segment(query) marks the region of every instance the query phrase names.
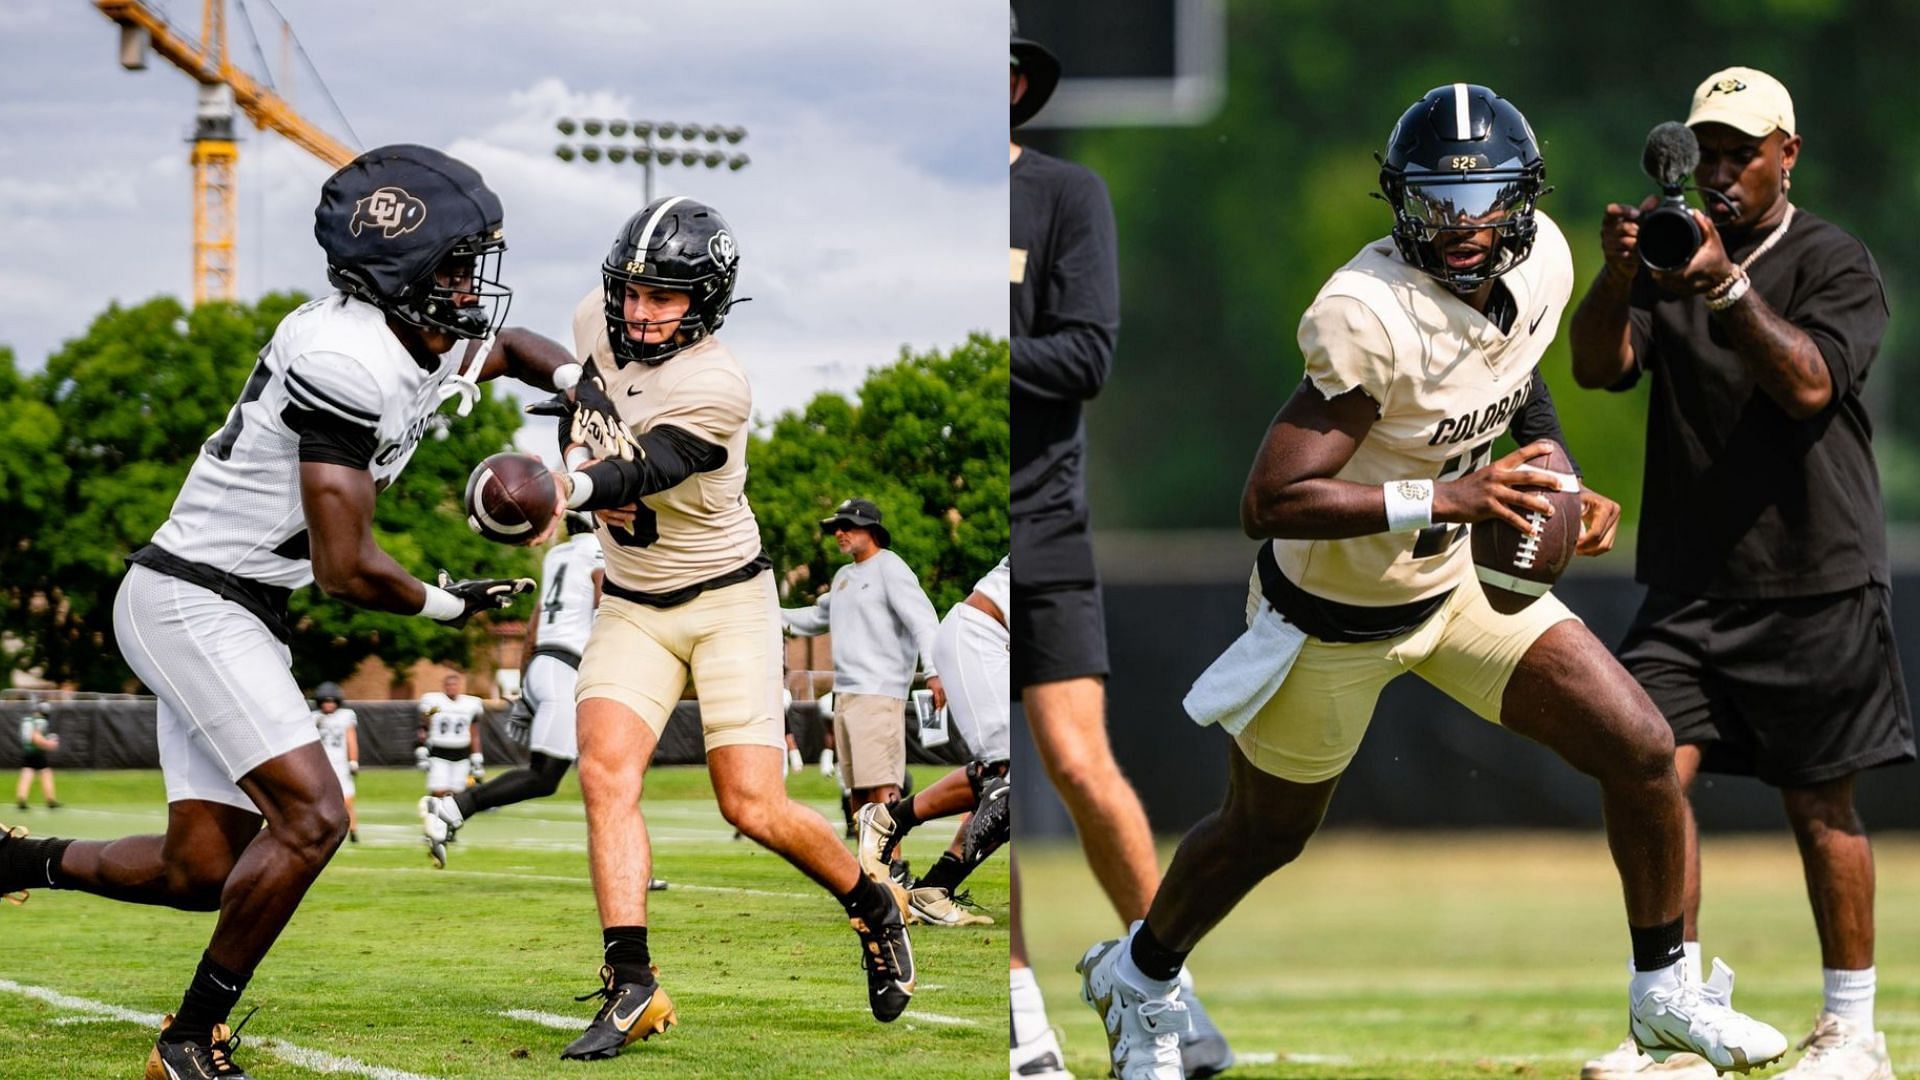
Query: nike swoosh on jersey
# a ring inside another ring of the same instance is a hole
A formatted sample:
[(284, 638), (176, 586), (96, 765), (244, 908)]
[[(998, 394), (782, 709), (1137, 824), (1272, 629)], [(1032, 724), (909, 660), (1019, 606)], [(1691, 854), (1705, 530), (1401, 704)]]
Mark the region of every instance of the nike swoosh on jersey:
[(1528, 330), (1529, 334), (1534, 333), (1547, 313), (1547, 309), (1543, 309), (1540, 313), (1530, 324)]
[(645, 391), (639, 388), (630, 386), (626, 390), (626, 396), (636, 396), (641, 394)]

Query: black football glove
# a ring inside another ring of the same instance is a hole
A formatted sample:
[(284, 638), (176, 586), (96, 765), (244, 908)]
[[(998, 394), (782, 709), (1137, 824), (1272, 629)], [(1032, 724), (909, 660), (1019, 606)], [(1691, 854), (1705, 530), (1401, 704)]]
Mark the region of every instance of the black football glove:
[(530, 728), (534, 713), (533, 706), (523, 692), (521, 696), (514, 700), (503, 718), (502, 725), (503, 734), (510, 743), (521, 746), (528, 746), (530, 742)]
[(635, 437), (630, 427), (621, 417), (594, 360), (590, 358), (586, 363), (581, 379), (572, 390), (572, 414), (567, 426), (566, 441), (584, 444), (601, 460), (618, 459), (632, 461), (639, 456)]
[(526, 578), (508, 579), (475, 579), (454, 581), (446, 570), (442, 569), (438, 575), (437, 586), (463, 603), (463, 611), (457, 618), (442, 620), (453, 627), (462, 627), (472, 615), (478, 612), (508, 607), (517, 595), (532, 591), (536, 585), (535, 580)]

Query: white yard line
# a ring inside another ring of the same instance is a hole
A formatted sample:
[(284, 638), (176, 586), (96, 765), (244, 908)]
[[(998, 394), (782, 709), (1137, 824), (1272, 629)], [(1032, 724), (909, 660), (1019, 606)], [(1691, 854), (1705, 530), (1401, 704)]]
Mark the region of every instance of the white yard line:
[[(243, 1036), (244, 1041), (252, 1042), (285, 1061), (317, 1072), (350, 1074), (376, 1080), (433, 1080), (423, 1075), (364, 1063), (352, 1058), (307, 1048), (278, 1039), (262, 1038), (256, 1041)], [(0, 978), (0, 992), (12, 993), (85, 1014), (100, 1020), (120, 1021), (158, 1030), (162, 1014), (143, 1012), (71, 995), (47, 988), (23, 984)], [(55, 1023), (80, 1023), (80, 1017), (61, 1017)]]
[[(559, 883), (583, 886), (591, 886), (590, 877), (448, 869), (443, 870), (426, 867), (396, 867), (388, 868), (333, 865), (327, 873), (390, 874), (422, 874), (440, 877), (466, 877)], [(774, 898), (812, 900), (821, 898), (823, 894), (764, 890), (741, 887), (729, 887), (693, 884), (669, 879), (669, 891), (684, 891), (756, 896)]]
[(531, 1010), (513, 1009), (501, 1011), (497, 1015), (511, 1019), (523, 1021), (559, 1030), (575, 1031), (582, 1030), (584, 1025), (592, 1017), (571, 1017)]

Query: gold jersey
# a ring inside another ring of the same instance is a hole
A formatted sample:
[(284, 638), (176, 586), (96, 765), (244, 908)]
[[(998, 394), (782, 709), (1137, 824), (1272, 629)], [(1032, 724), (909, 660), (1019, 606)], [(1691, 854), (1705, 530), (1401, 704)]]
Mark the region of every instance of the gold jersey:
[[(1331, 277), (1302, 318), (1298, 334), (1308, 380), (1329, 398), (1360, 388), (1376, 403), (1380, 415), (1336, 479), (1373, 486), (1404, 479), (1453, 479), (1491, 462), (1493, 442), (1528, 397), (1532, 376), (1566, 311), (1573, 283), (1570, 251), (1557, 225), (1536, 211), (1537, 236), (1529, 258), (1499, 278), (1515, 299), (1516, 318), (1505, 332), (1433, 277), (1403, 261), (1389, 237), (1371, 243)], [(1278, 568), (1296, 585), (1326, 600), (1365, 606), (1399, 605), (1433, 597), (1471, 578), (1467, 525), (1439, 525), (1421, 530), (1330, 540), (1273, 540)]]
[[(637, 437), (658, 426), (674, 426), (726, 449), (728, 459), (719, 469), (695, 474), (671, 488), (642, 497), (632, 529), (618, 529), (596, 521), (609, 580), (626, 589), (649, 593), (668, 593), (711, 580), (741, 568), (761, 553), (760, 533), (745, 493), (751, 390), (742, 367), (721, 342), (710, 336), (658, 365), (635, 362), (620, 366), (611, 354), (601, 288), (596, 287), (579, 303), (574, 316), (575, 348), (582, 360), (592, 357), (622, 418)], [(608, 453), (609, 448), (589, 438), (587, 447), (596, 457)]]

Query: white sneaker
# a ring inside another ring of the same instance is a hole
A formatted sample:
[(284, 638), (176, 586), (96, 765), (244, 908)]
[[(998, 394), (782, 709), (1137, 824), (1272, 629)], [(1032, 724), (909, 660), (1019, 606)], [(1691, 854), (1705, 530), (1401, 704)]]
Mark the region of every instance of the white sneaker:
[(919, 922), (929, 925), (947, 927), (993, 925), (994, 921), (991, 917), (973, 911), (970, 896), (966, 893), (955, 894), (946, 888), (927, 887), (910, 889), (909, 894), (912, 909)]
[(1806, 1052), (1793, 1067), (1777, 1075), (1776, 1080), (1894, 1080), (1894, 1073), (1885, 1043), (1884, 1035), (1834, 1014), (1822, 1012), (1812, 1032), (1797, 1045)]
[(889, 862), (885, 856), (894, 839), (896, 825), (886, 804), (870, 803), (861, 807), (856, 816), (858, 839), (856, 855), (862, 869), (872, 880), (885, 882), (889, 877)]
[(1715, 1080), (1720, 1073), (1703, 1059), (1693, 1053), (1675, 1053), (1664, 1062), (1656, 1062), (1641, 1050), (1630, 1036), (1613, 1050), (1585, 1063), (1580, 1074), (1582, 1080)]
[(464, 819), (451, 797), (429, 795), (422, 798), (419, 804), (423, 832), (430, 855), (437, 867), (444, 869), (446, 865), (446, 845), (452, 838)]
[(1072, 1075), (1064, 1067), (1062, 1054), (1055, 1034), (1051, 1028), (1028, 1043), (1011, 1046), (1010, 1051), (1010, 1080), (1073, 1080)]
[(1704, 986), (1682, 977), (1648, 991), (1630, 1005), (1630, 1036), (1655, 1062), (1665, 1062), (1677, 1053), (1695, 1053), (1716, 1069), (1745, 1072), (1770, 1063), (1783, 1056), (1789, 1046), (1786, 1037), (1776, 1029), (1731, 1008), (1733, 971), (1716, 957), (1712, 965), (1712, 975)]
[(1075, 968), (1083, 976), (1082, 999), (1102, 1017), (1110, 1045), (1111, 1075), (1119, 1080), (1185, 1080), (1180, 1051), (1180, 1036), (1189, 1029), (1187, 1007), (1179, 1001), (1177, 981), (1160, 994), (1152, 994), (1136, 987), (1120, 976), (1116, 968), (1125, 944), (1125, 938), (1100, 942), (1089, 949)]

